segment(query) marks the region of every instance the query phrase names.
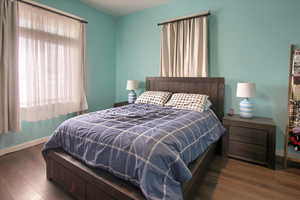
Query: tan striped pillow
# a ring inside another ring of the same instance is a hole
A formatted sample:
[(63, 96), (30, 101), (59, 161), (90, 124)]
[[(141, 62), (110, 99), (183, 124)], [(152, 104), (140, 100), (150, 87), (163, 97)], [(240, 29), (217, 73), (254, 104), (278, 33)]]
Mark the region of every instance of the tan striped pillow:
[(206, 109), (206, 105), (208, 98), (208, 96), (207, 95), (197, 94), (177, 93), (175, 94), (173, 94), (171, 98), (165, 105), (166, 106), (168, 106), (179, 109), (193, 110), (195, 111), (202, 112)]
[(159, 105), (163, 106), (169, 99), (172, 94), (173, 93), (168, 92), (156, 91), (146, 91), (139, 96), (135, 102), (137, 104), (150, 104)]

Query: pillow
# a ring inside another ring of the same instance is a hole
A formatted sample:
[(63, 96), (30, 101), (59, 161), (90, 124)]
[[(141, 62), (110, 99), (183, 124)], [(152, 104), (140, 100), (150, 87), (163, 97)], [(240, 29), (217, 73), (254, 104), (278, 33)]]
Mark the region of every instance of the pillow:
[(156, 91), (146, 91), (139, 96), (135, 102), (137, 104), (152, 104), (159, 105), (163, 106), (168, 100), (170, 97), (172, 93), (168, 92)]
[(173, 94), (171, 98), (165, 105), (165, 106), (169, 106), (174, 108), (181, 109), (191, 110), (195, 111), (202, 112), (207, 109), (206, 105), (207, 103), (208, 97), (207, 95), (197, 94), (178, 93), (177, 93), (175, 94)]
[(208, 99), (207, 99), (204, 110), (207, 110), (211, 108), (212, 106), (212, 102)]

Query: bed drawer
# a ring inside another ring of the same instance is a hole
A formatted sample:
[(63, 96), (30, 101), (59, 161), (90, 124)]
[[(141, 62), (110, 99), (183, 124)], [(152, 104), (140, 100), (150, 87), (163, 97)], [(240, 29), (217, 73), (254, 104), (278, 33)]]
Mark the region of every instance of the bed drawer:
[(229, 156), (236, 158), (250, 161), (259, 163), (264, 164), (267, 162), (267, 155), (266, 148), (263, 147), (259, 145), (248, 144), (235, 141), (230, 141), (229, 146)]
[(265, 130), (256, 129), (252, 128), (247, 128), (235, 126), (231, 126), (230, 129), (230, 140), (237, 141), (245, 143), (252, 144), (260, 145), (266, 147), (267, 143), (268, 132)]
[(53, 175), (53, 180), (61, 186), (65, 190), (71, 194), (75, 199), (80, 200), (85, 200), (85, 196), (86, 192), (85, 190), (86, 185), (85, 181), (81, 179), (72, 173), (63, 166), (59, 164), (57, 164), (56, 163), (55, 168)]
[(100, 187), (93, 184), (88, 184), (87, 187), (87, 198), (85, 199), (90, 200), (94, 200), (99, 199), (100, 196), (102, 198), (100, 199), (111, 200), (115, 200), (115, 198), (111, 195), (106, 192), (104, 191), (106, 190), (100, 189)]

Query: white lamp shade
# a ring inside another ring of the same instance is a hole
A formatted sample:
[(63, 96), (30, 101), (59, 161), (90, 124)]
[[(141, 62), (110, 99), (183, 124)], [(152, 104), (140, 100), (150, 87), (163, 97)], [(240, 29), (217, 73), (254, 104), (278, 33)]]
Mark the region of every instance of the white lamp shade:
[(256, 88), (255, 83), (238, 83), (237, 86), (237, 95), (236, 93), (237, 97), (249, 98), (254, 97), (255, 97), (256, 93)]
[(127, 88), (125, 89), (130, 90), (134, 90), (138, 89), (138, 81), (134, 80), (128, 80), (127, 83)]

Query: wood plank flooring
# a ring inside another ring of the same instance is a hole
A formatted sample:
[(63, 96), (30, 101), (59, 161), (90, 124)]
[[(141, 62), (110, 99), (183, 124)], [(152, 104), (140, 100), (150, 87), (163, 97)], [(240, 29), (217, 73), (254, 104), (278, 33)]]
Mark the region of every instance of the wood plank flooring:
[[(218, 157), (212, 164), (206, 176), (194, 196), (194, 200), (274, 200), (293, 200), (300, 199), (300, 169), (291, 168), (287, 170), (272, 170), (259, 166), (235, 160), (229, 159), (227, 163)], [(54, 184), (46, 179), (45, 167), (45, 163), (41, 154), (42, 145), (39, 145), (34, 147), (4, 156), (0, 157), (0, 200), (71, 200), (72, 198)]]

